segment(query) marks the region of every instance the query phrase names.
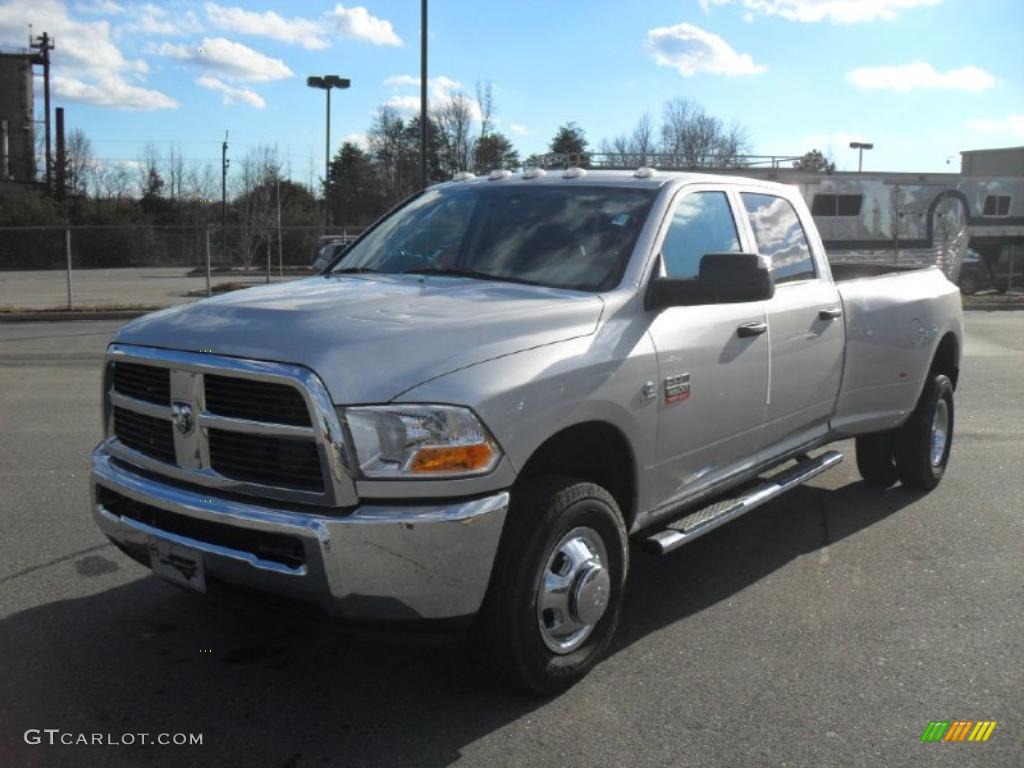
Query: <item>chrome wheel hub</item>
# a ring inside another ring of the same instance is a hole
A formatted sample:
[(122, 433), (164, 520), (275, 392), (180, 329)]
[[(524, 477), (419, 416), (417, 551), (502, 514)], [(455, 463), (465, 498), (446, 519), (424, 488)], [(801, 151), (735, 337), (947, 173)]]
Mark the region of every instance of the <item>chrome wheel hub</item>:
[(941, 398), (937, 404), (932, 418), (930, 449), (930, 462), (933, 467), (939, 467), (943, 460), (948, 439), (949, 423), (949, 411), (947, 401)]
[(606, 549), (600, 535), (590, 527), (579, 527), (570, 531), (561, 538), (550, 554), (541, 577), (537, 598), (537, 616), (541, 636), (546, 646), (555, 653), (566, 654), (578, 649), (591, 633), (607, 609), (610, 598), (611, 586)]

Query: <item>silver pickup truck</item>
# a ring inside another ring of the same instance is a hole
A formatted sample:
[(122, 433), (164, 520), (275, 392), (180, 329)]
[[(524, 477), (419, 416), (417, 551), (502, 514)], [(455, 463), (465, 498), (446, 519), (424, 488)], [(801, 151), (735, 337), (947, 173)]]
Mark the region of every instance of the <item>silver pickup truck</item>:
[(285, 603), (342, 619), (470, 625), (486, 654), (516, 685), (539, 692), (559, 691), (582, 677), (605, 652), (615, 631), (629, 568), (630, 542), (665, 554), (828, 469), (842, 459), (829, 442), (856, 436), (857, 465), (867, 482), (929, 490), (939, 482), (949, 457), (962, 334), (959, 291), (939, 271), (829, 265), (813, 221), (798, 192), (785, 186), (732, 176), (572, 170), (460, 178), (425, 190), (382, 219), (316, 277), (238, 292), (145, 316), (122, 327), (107, 353), (103, 383), (105, 437), (92, 456), (93, 515), (101, 528), (121, 550), (170, 581), (203, 592)]

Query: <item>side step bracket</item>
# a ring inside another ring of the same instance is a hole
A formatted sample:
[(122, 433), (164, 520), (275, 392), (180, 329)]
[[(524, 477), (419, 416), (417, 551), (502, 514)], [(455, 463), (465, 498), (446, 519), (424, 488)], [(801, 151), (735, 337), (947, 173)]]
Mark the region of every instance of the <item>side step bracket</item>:
[(746, 487), (738, 494), (718, 500), (708, 505), (688, 512), (659, 531), (643, 539), (642, 544), (657, 554), (665, 554), (739, 516), (776, 498), (787, 491), (821, 474), (842, 461), (843, 455), (840, 451), (829, 450), (816, 457), (803, 457), (793, 466), (774, 475)]

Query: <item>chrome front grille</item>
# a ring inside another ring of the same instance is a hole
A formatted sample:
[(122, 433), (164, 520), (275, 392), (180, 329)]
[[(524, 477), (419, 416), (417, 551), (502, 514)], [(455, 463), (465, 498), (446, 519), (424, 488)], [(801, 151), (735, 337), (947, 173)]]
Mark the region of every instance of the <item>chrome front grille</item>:
[(105, 386), (107, 450), (115, 457), (146, 470), (191, 483), (269, 498), (334, 506), (349, 506), (356, 502), (355, 487), (346, 469), (346, 456), (340, 423), (324, 385), (314, 373), (299, 366), (113, 344), (108, 352)]
[(293, 386), (208, 374), (204, 376), (206, 404), (207, 411), (225, 416), (268, 422), (301, 426), (311, 426), (309, 412), (302, 395)]
[(113, 384), (116, 391), (125, 395), (149, 402), (170, 405), (170, 373), (169, 369), (123, 362), (115, 367)]
[(209, 429), (208, 433), (211, 467), (226, 477), (286, 487), (317, 491), (323, 491), (323, 480), (316, 444), (309, 440), (274, 437), (234, 432), (218, 429)]
[(133, 449), (159, 460), (173, 463), (176, 457), (174, 444), (173, 427), (170, 421), (136, 412), (116, 406), (113, 410), (114, 432), (122, 443)]

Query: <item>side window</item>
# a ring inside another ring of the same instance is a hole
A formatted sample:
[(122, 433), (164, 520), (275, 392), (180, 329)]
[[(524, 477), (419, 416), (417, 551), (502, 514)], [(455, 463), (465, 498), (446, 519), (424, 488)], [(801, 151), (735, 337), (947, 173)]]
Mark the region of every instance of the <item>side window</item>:
[(741, 196), (755, 236), (759, 253), (769, 259), (776, 283), (815, 278), (816, 272), (805, 233), (794, 208), (788, 200), (774, 195), (743, 192)]
[(983, 213), (984, 216), (1008, 216), (1010, 207), (1010, 196), (994, 195), (989, 195), (985, 197)]
[(662, 247), (662, 254), (666, 276), (672, 278), (693, 278), (698, 275), (701, 258), (707, 253), (720, 252), (739, 252), (741, 248), (736, 227), (728, 200), (724, 192), (719, 191), (692, 192), (683, 198), (676, 208)]

